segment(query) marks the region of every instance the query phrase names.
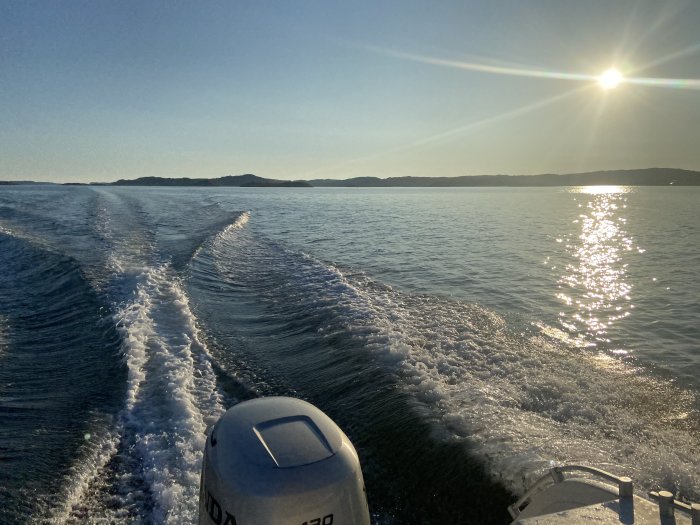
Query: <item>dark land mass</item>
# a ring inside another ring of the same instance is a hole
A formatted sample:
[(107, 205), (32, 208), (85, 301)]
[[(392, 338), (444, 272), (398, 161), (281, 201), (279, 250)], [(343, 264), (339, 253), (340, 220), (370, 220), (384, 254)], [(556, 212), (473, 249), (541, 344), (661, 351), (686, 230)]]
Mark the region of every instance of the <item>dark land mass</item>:
[(272, 182), (254, 182), (242, 184), (241, 183), (241, 187), (312, 187), (311, 183), (304, 181), (276, 181)]
[(0, 185), (14, 185), (12, 186), (21, 185), (50, 185), (55, 183), (46, 182), (28, 181), (0, 181)]
[[(601, 171), (567, 174), (509, 175), (480, 175), (449, 177), (393, 177), (389, 178), (367, 177), (360, 177), (348, 179), (319, 179), (308, 181), (298, 180), (292, 181), (263, 178), (252, 174), (232, 175), (216, 178), (186, 178), (142, 177), (130, 180), (123, 179), (110, 183), (89, 183), (93, 185), (191, 187), (321, 187), (533, 187), (611, 185), (652, 186), (700, 186), (700, 171), (669, 168), (647, 168), (643, 169)], [(0, 181), (0, 185), (53, 184), (46, 182), (21, 181)], [(64, 185), (82, 185), (85, 183), (67, 183)]]
[(649, 168), (644, 169), (600, 171), (559, 175), (555, 174), (527, 175), (483, 175), (452, 177), (395, 177), (382, 179), (375, 177), (360, 177), (342, 180), (328, 179), (310, 180), (312, 186), (325, 187), (518, 187), (573, 186), (606, 185), (625, 185), (658, 186), (674, 185), (683, 186), (700, 186), (700, 172), (688, 170), (668, 168)]
[(128, 186), (176, 186), (211, 187), (225, 187), (229, 186), (238, 187), (312, 187), (307, 181), (291, 181), (262, 178), (251, 174), (244, 174), (246, 175), (226, 176), (218, 178), (174, 178), (152, 177), (143, 177), (131, 180), (121, 179), (109, 185)]

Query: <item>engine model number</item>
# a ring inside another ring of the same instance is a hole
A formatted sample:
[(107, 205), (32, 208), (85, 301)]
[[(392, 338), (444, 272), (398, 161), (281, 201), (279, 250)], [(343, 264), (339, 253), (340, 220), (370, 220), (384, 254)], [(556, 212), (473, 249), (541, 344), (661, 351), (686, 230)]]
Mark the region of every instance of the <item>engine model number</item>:
[(304, 525), (332, 525), (333, 523), (333, 514), (328, 514), (330, 515), (327, 515), (322, 518), (316, 518), (309, 521), (306, 521), (301, 524)]

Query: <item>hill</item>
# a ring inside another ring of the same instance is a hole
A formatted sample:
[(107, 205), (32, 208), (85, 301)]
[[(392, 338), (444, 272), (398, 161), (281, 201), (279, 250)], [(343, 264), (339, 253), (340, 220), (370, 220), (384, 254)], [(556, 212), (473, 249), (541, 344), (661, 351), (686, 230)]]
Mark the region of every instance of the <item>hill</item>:
[(18, 181), (0, 181), (0, 185), (8, 186), (11, 185), (51, 185), (55, 183), (48, 182), (44, 182), (24, 180), (20, 180)]
[(328, 179), (319, 179), (310, 181), (313, 186), (324, 187), (484, 187), (535, 187), (558, 186), (618, 185), (664, 186), (668, 185), (689, 186), (700, 186), (700, 172), (673, 168), (648, 168), (644, 169), (600, 171), (568, 174), (512, 175), (483, 175), (452, 177), (395, 177), (383, 179), (375, 177), (361, 177), (342, 180)]
[(177, 186), (200, 187), (312, 187), (307, 181), (291, 181), (262, 178), (252, 174), (233, 175), (216, 178), (176, 178), (154, 177), (142, 177), (130, 180), (122, 179), (110, 184), (118, 186)]

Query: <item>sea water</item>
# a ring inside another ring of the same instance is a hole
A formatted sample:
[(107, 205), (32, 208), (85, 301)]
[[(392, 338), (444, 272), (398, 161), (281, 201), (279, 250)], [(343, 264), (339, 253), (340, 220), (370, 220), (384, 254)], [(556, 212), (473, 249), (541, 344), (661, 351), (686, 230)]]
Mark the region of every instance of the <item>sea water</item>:
[(155, 188), (28, 186), (0, 188), (0, 523), (195, 523), (199, 476), (206, 431), (230, 405), (257, 396), (290, 395), (311, 401), (335, 419), (356, 445), (363, 468), (374, 523), (507, 523), (506, 505), (544, 470), (557, 463), (588, 463), (635, 479), (639, 490), (667, 488), (682, 498), (700, 499), (700, 278), (700, 188), (667, 187), (339, 189), (271, 188)]

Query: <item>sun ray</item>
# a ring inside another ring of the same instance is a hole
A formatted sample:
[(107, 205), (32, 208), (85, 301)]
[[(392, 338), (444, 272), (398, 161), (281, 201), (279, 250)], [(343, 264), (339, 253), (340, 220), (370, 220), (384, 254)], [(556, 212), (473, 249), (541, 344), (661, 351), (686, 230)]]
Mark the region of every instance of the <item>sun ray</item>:
[(696, 54), (700, 51), (700, 42), (697, 43), (677, 51), (673, 52), (662, 57), (656, 59), (637, 69), (640, 71), (648, 69), (652, 67), (660, 65), (671, 61)]
[[(600, 83), (601, 75), (542, 70), (526, 68), (501, 66), (475, 62), (467, 62), (451, 59), (447, 59), (407, 53), (370, 46), (362, 45), (362, 48), (393, 57), (443, 67), (486, 73), (504, 75), (548, 79)], [(660, 87), (695, 90), (700, 89), (700, 79), (683, 79), (624, 76), (624, 83), (654, 87)], [(686, 50), (681, 50), (678, 56), (692, 53), (696, 46), (692, 46)], [(615, 85), (619, 84), (623, 77), (622, 73), (618, 73), (620, 77), (616, 81)], [(659, 60), (671, 60), (673, 57)]]
[(654, 21), (647, 26), (644, 30), (640, 32), (635, 42), (624, 48), (628, 57), (635, 54), (645, 41), (663, 30), (668, 30), (668, 26), (672, 24), (680, 14), (683, 9), (681, 6), (672, 7), (669, 2), (665, 2), (662, 9)]
[(591, 112), (584, 112), (584, 114), (589, 115), (591, 124), (588, 128), (588, 131), (583, 139), (580, 151), (580, 156), (578, 162), (580, 168), (583, 162), (587, 161), (596, 141), (600, 127), (601, 119), (604, 112), (606, 104), (608, 100), (606, 97), (598, 97), (600, 98), (594, 99), (596, 103), (595, 106)]
[(638, 77), (625, 78), (625, 82), (631, 84), (648, 86), (653, 87), (661, 87), (681, 89), (698, 90), (700, 89), (700, 79), (662, 78)]
[(329, 166), (319, 168), (306, 173), (307, 177), (330, 171), (334, 171), (345, 166), (369, 161), (389, 155), (409, 150), (443, 140), (452, 136), (471, 131), (477, 128), (499, 122), (505, 121), (534, 111), (562, 100), (589, 88), (586, 84), (551, 97), (546, 98), (524, 106), (490, 117), (472, 122), (429, 136), (420, 139), (369, 155), (347, 160), (343, 162)]
[(367, 49), (389, 56), (438, 66), (495, 74), (536, 78), (542, 78), (563, 80), (586, 81), (596, 81), (598, 77), (594, 75), (540, 70), (532, 69), (491, 65), (482, 63), (472, 62), (467, 62), (456, 60), (439, 58), (396, 51), (369, 46), (361, 46)]

